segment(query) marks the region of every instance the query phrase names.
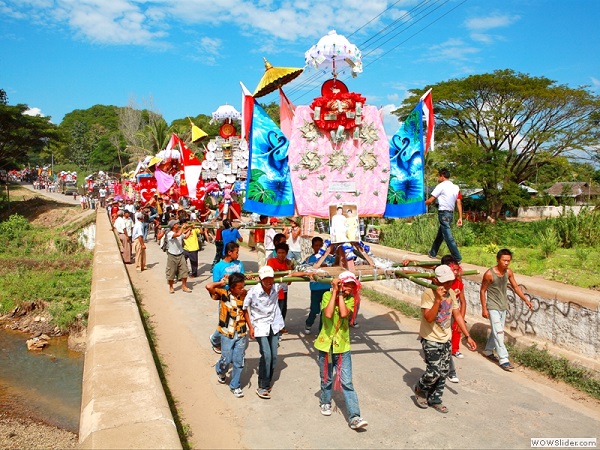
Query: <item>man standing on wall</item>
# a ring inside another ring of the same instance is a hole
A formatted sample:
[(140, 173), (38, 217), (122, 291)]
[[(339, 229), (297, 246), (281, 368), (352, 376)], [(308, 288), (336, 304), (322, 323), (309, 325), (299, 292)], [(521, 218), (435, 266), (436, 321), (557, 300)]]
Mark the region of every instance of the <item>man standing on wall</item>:
[(524, 294), (517, 283), (512, 270), (508, 268), (512, 258), (512, 252), (507, 249), (501, 249), (497, 254), (497, 265), (487, 270), (483, 277), (480, 290), (480, 299), (482, 307), (482, 316), (490, 321), (491, 331), (483, 355), (491, 359), (495, 359), (493, 352), (494, 348), (498, 355), (498, 360), (500, 367), (506, 371), (514, 370), (514, 366), (509, 362), (508, 353), (504, 341), (504, 327), (508, 308), (507, 287), (509, 281), (514, 293), (521, 298), (530, 310), (534, 308), (531, 302)]
[(438, 180), (439, 184), (434, 188), (430, 197), (424, 202), (428, 206), (438, 199), (438, 214), (439, 226), (437, 235), (429, 252), (430, 257), (436, 257), (440, 246), (444, 240), (452, 256), (459, 264), (462, 259), (451, 230), (451, 225), (453, 221), (453, 212), (456, 204), (459, 215), (457, 222), (457, 226), (462, 226), (462, 203), (460, 197), (459, 187), (450, 181), (450, 171), (444, 168), (439, 170), (438, 175)]

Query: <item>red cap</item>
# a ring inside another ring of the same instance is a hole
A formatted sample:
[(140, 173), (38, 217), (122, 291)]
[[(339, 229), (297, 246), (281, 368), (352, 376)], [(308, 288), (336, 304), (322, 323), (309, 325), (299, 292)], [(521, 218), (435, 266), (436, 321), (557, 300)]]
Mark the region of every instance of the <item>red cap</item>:
[(269, 221), (271, 224), (276, 223), (280, 222), (279, 221), (277, 217), (271, 217)]

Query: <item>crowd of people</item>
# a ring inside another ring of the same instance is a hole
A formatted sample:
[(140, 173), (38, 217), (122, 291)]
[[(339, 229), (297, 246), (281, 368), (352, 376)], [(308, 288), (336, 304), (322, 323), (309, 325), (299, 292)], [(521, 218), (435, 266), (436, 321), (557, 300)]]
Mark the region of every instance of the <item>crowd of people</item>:
[[(169, 293), (175, 293), (175, 282), (181, 281), (181, 292), (192, 292), (186, 281), (198, 276), (198, 253), (205, 242), (214, 242), (216, 251), (210, 270), (213, 279), (206, 286), (209, 296), (218, 302), (215, 331), (209, 337), (212, 350), (219, 355), (215, 368), (217, 381), (228, 386), (234, 396), (244, 397), (240, 376), (244, 365), (245, 351), (249, 338), (257, 341), (259, 349), (257, 397), (267, 400), (271, 398), (274, 373), (281, 336), (287, 333), (285, 326), (289, 283), (275, 282), (275, 276), (314, 277), (315, 271), (296, 270), (304, 265), (340, 266), (342, 271), (329, 284), (310, 279), (310, 300), (304, 330), (305, 335), (310, 335), (319, 315), (314, 345), (317, 352), (321, 384), (319, 407), (324, 417), (332, 414), (332, 389), (338, 389), (343, 393), (350, 429), (360, 429), (369, 425), (361, 415), (358, 399), (352, 380), (352, 361), (350, 334), (359, 309), (361, 284), (354, 273), (344, 265), (344, 245), (340, 244), (326, 255), (323, 250), (325, 242), (319, 235), (311, 240), (312, 255), (303, 259), (300, 244), (300, 218), (288, 218), (285, 225), (276, 217), (256, 216), (256, 223), (263, 226), (254, 229), (250, 248), (256, 251), (260, 269), (253, 279), (258, 283), (246, 289), (247, 276), (243, 261), (239, 259), (240, 244), (243, 239), (237, 228), (227, 219), (216, 222), (219, 226), (212, 230), (198, 226), (210, 218), (210, 211), (200, 214), (192, 207), (187, 208), (169, 199), (156, 196), (149, 204), (141, 206), (128, 201), (106, 203), (121, 244), (124, 264), (132, 264), (133, 254), (137, 270), (144, 271), (146, 266), (145, 253), (149, 229), (154, 228), (154, 238), (167, 253), (166, 276)], [(464, 358), (460, 350), (461, 337), (465, 336), (467, 349), (476, 351), (476, 344), (471, 338), (465, 322), (466, 303), (462, 278), (462, 268), (457, 254), (444, 256), (440, 262), (432, 263), (434, 288), (425, 290), (421, 297), (422, 318), (419, 335), (426, 366), (423, 374), (413, 388), (415, 404), (420, 408), (431, 408), (444, 414), (449, 411), (442, 401), (446, 381), (459, 382), (453, 358)], [(490, 319), (491, 333), (483, 354), (507, 371), (514, 369), (508, 358), (503, 336), (504, 323), (508, 309), (507, 288), (509, 284), (530, 309), (533, 305), (520, 289), (509, 266), (512, 256), (510, 250), (504, 249), (497, 254), (497, 264), (484, 274), (480, 295), (483, 317)], [(440, 217), (440, 228), (445, 227), (446, 217)], [(446, 238), (446, 231), (441, 231), (442, 239)]]

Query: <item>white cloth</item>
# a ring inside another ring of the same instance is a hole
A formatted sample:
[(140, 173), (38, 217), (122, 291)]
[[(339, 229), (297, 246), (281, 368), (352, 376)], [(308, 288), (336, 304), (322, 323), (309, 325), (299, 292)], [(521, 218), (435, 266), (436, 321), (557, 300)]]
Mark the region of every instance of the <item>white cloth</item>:
[(168, 241), (167, 246), (167, 252), (172, 255), (179, 255), (183, 253), (183, 239), (184, 235), (182, 234), (174, 238), (174, 231), (169, 231), (166, 237)]
[(130, 218), (124, 218), (125, 227), (127, 232), (127, 234), (130, 238), (132, 236), (133, 228), (134, 225), (132, 219)]
[(142, 222), (138, 220), (138, 221), (135, 222), (132, 233), (132, 240), (136, 240), (139, 236), (143, 237), (144, 231), (143, 226), (143, 222)]
[(273, 251), (275, 248), (273, 241), (274, 236), (277, 234), (276, 230), (273, 228), (269, 228), (265, 233), (265, 248), (267, 251)]
[(456, 185), (449, 180), (445, 180), (437, 185), (434, 189), (431, 195), (437, 199), (438, 203), (438, 209), (441, 211), (449, 211), (453, 212), (455, 207), (456, 201), (458, 197), (459, 193), (459, 186)]
[(120, 216), (115, 220), (114, 225), (114, 227), (119, 234), (125, 233), (126, 226), (125, 219), (121, 216)]
[(254, 328), (254, 333), (255, 337), (264, 337), (269, 336), (271, 328), (275, 335), (284, 327), (284, 320), (278, 305), (278, 298), (279, 284), (275, 283), (271, 289), (270, 295), (266, 293), (261, 284), (254, 285), (249, 289), (244, 301), (244, 310), (249, 310), (250, 314), (251, 323)]
[(301, 252), (301, 237), (299, 234), (295, 240), (294, 240), (292, 232), (290, 232), (290, 236), (288, 240), (286, 242), (289, 246), (289, 251), (294, 252)]

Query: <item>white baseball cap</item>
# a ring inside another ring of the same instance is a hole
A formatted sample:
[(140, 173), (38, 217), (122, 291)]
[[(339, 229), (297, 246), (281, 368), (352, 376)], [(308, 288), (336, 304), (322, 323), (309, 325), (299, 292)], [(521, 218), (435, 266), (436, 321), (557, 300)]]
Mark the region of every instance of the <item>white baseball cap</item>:
[(436, 277), (440, 283), (444, 283), (449, 281), (453, 281), (455, 278), (454, 272), (452, 270), (448, 265), (440, 265), (434, 270)]
[(274, 271), (272, 267), (268, 266), (264, 266), (259, 270), (258, 275), (259, 273), (259, 279), (262, 280), (269, 277), (274, 278)]

